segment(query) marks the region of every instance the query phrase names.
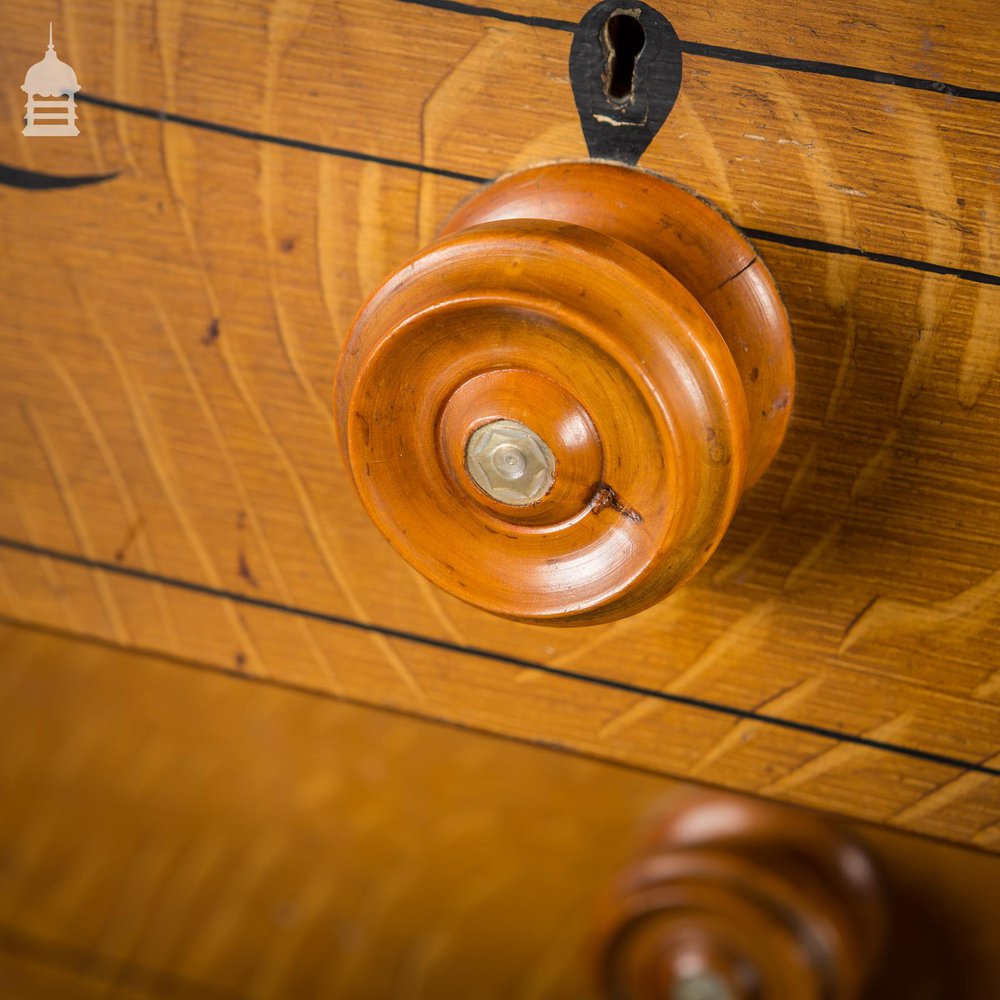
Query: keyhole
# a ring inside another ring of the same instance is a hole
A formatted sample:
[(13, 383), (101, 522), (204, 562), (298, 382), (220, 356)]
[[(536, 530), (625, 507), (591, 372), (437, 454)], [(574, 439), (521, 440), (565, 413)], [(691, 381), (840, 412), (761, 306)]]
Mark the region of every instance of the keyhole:
[(627, 12), (616, 12), (609, 17), (604, 26), (602, 37), (607, 58), (604, 79), (606, 96), (613, 104), (624, 105), (632, 98), (636, 63), (645, 45), (645, 33), (637, 17)]

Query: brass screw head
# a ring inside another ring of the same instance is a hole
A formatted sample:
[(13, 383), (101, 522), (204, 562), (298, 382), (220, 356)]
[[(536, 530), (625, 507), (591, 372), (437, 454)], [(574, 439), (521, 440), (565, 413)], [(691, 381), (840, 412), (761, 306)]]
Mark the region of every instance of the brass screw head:
[(546, 444), (537, 434), (524, 424), (514, 420), (501, 419), (482, 426), (471, 434), (466, 442), (465, 455), (466, 467), (475, 484), (494, 500), (515, 506), (524, 506), (537, 502), (551, 489), (555, 478), (555, 458)]
[(723, 980), (710, 971), (705, 971), (685, 976), (675, 981), (670, 996), (670, 1000), (733, 1000), (731, 992)]

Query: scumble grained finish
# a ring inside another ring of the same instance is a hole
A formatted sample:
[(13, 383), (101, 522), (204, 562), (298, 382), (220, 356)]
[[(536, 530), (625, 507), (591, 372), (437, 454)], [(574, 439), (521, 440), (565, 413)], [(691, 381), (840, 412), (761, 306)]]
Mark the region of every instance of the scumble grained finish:
[[(65, 191), (0, 191), (0, 525), (5, 538), (42, 547), (34, 554), (0, 547), (0, 603), (9, 615), (465, 724), (993, 849), (1000, 847), (1000, 780), (961, 762), (997, 767), (1000, 564), (1000, 287), (959, 276), (758, 240), (756, 244), (782, 291), (796, 335), (796, 405), (785, 442), (703, 572), (660, 605), (620, 624), (545, 633), (480, 613), (430, 587), (383, 542), (358, 503), (336, 455), (328, 397), (341, 337), (361, 299), (428, 240), (477, 181), (430, 173), (419, 166), (489, 177), (540, 161), (586, 155), (566, 72), (569, 32), (381, 0), (316, 4), (173, 0), (162, 3), (63, 5), (67, 57), (87, 92), (154, 110), (152, 118), (81, 103), (79, 137), (62, 143), (23, 138), (19, 91), (0, 88), (0, 162), (44, 173), (75, 176), (121, 171), (115, 180)], [(910, 89), (685, 55), (683, 93), (641, 163), (703, 192), (741, 226), (997, 274), (996, 105)], [(993, 6), (956, 1), (922, 22), (911, 4), (741, 4), (717, 9), (681, 0), (667, 12), (681, 38), (996, 88), (1000, 72), (986, 31)], [(4, 5), (0, 76), (17, 83), (46, 37), (48, 15), (22, 3)], [(291, 147), (157, 118), (156, 110), (325, 147)], [(950, 757), (952, 764), (836, 740), (837, 732)], [(583, 14), (584, 2), (532, 7), (545, 16)], [(426, 642), (484, 649), (495, 657), (445, 649)], [(760, 714), (804, 728), (779, 728)]]
[(0, 624), (0, 720), (4, 749), (0, 757), (0, 993), (7, 1000), (75, 1000), (79, 997), (146, 997), (212, 1000), (319, 998), (386, 1000), (404, 994), (417, 1000), (536, 1000), (589, 995), (587, 942), (598, 892), (624, 861), (645, 810), (673, 787), (671, 782), (492, 738), (145, 657)]
[[(664, 811), (681, 808), (677, 783), (598, 762), (285, 689), (269, 680), (252, 683), (214, 671), (0, 624), (0, 857), (0, 989), (6, 1000), (165, 1000), (288, 1000), (293, 997), (436, 1000), (559, 1000), (588, 998), (601, 893), (646, 839), (653, 839)], [(850, 830), (878, 857), (895, 915), (871, 1000), (994, 1000), (1000, 960), (1000, 858), (853, 823)]]
[(872, 855), (844, 831), (814, 815), (726, 795), (701, 793), (677, 797), (642, 855), (622, 872), (610, 896), (599, 945), (599, 974), (604, 996), (611, 1000), (645, 1000), (704, 996), (717, 1000), (857, 1000), (868, 995), (874, 973), (882, 959), (886, 930), (895, 915), (887, 907), (886, 889)]
[[(542, 167), (502, 179), (464, 203), (437, 241), (386, 279), (363, 307), (347, 335), (337, 375), (335, 401), (340, 449), (367, 510), (392, 545), (431, 582), (478, 607), (513, 618), (559, 625), (604, 623), (636, 612), (660, 600), (699, 569), (718, 545), (739, 497), (770, 463), (787, 426), (793, 390), (793, 363), (788, 320), (770, 276), (746, 241), (713, 209), (671, 183), (625, 167), (582, 163)], [(487, 495), (472, 479), (467, 452), (472, 437), (500, 420), (528, 426), (554, 455), (552, 488), (525, 506)]]

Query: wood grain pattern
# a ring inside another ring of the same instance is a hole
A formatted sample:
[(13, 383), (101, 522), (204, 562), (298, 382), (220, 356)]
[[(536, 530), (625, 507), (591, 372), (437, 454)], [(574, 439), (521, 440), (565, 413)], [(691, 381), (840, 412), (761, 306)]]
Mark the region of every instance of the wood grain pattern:
[(7, 1000), (74, 997), (322, 997), (533, 998), (586, 995), (589, 983), (586, 942), (597, 894), (624, 859), (643, 814), (671, 785), (648, 776), (621, 774), (602, 765), (279, 689), (250, 685), (180, 665), (1, 626), (0, 720), (5, 735), (0, 776), (0, 993)]
[[(757, 240), (787, 302), (797, 338), (797, 407), (783, 451), (745, 500), (716, 556), (694, 582), (637, 619), (564, 637), (495, 621), (435, 592), (390, 552), (353, 498), (334, 451), (329, 395), (340, 339), (364, 295), (429, 237), (475, 182), (371, 160), (375, 155), (480, 176), (585, 149), (565, 75), (569, 33), (403, 4), (239, 5), (220, 2), (64, 9), (65, 49), (87, 93), (350, 150), (363, 158), (291, 147), (82, 104), (79, 139), (45, 146), (19, 136), (17, 91), (7, 92), (0, 161), (60, 175), (120, 171), (114, 180), (66, 191), (1, 191), (0, 523), (4, 537), (48, 551), (1, 550), (0, 601), (6, 614), (442, 718), (969, 842), (998, 847), (998, 714), (1000, 452), (1000, 287), (978, 280)], [(992, 105), (935, 94), (692, 57), (679, 102), (643, 162), (703, 190), (744, 225), (979, 271), (996, 262)], [(5, 6), (0, 75), (14, 80), (37, 56), (32, 13)], [(950, 11), (939, 16), (949, 43), (982, 52), (981, 31)], [(989, 86), (988, 69), (935, 56), (940, 78)], [(907, 58), (871, 29), (865, 62)], [(695, 5), (668, 12), (683, 37), (694, 37)], [(802, 58), (822, 58), (830, 46), (791, 32)], [(717, 45), (752, 23), (734, 12)], [(489, 650), (494, 656), (444, 649), (423, 640)], [(385, 631), (363, 631), (322, 616), (372, 623)], [(795, 14), (831, 24), (817, 4)], [(894, 4), (887, 24), (913, 18)]]
[[(0, 994), (7, 1000), (159, 997), (174, 1000), (308, 997), (559, 1000), (590, 995), (589, 935), (596, 928), (601, 894), (680, 801), (674, 782), (567, 755), (345, 704), (159, 659), (4, 625), (0, 627), (0, 730)], [(1000, 858), (881, 830), (854, 827), (882, 866), (896, 916), (871, 1000), (993, 1000), (1000, 975)]]
[[(872, 3), (867, 0), (847, 0), (833, 8), (809, 2), (790, 10), (778, 0), (764, 0), (752, 8), (736, 7), (723, 14), (692, 0), (679, 0), (661, 8), (669, 17), (683, 40), (790, 58), (866, 67), (890, 74), (937, 79), (974, 88), (995, 89), (1000, 85), (1000, 73), (989, 41), (976, 28), (985, 8), (980, 0), (959, 0), (944, 10), (923, 4)], [(571, 24), (579, 21), (591, 5), (589, 0), (511, 0), (502, 10), (521, 16), (565, 20)]]
[[(135, 5), (117, 15), (109, 3), (66, 18), (87, 94), (236, 127), (487, 178), (546, 159), (587, 155), (565, 70), (571, 36), (568, 32), (385, 0), (343, 0), (334, 7), (287, 2), (242, 4), (215, 0), (204, 4)], [(992, 155), (1000, 128), (992, 103), (688, 55), (680, 100), (642, 163), (697, 189), (742, 224), (997, 273), (999, 250), (987, 234), (997, 226)], [(698, 4), (684, 1), (668, 12), (683, 37), (730, 43), (738, 32), (750, 48), (855, 64), (861, 52), (876, 71), (912, 59), (909, 71), (975, 84), (999, 74), (979, 26), (991, 11), (981, 0), (966, 0), (958, 12), (935, 13), (933, 26), (903, 3), (860, 16), (830, 14), (817, 2), (803, 7), (797, 17), (814, 24), (810, 40), (796, 33), (779, 47), (757, 7), (716, 18), (729, 28), (708, 33)], [(37, 54), (31, 19), (45, 14), (13, 9), (3, 59), (4, 75), (15, 79)], [(89, 130), (91, 168), (104, 169), (105, 155)], [(907, 37), (927, 37), (907, 51), (896, 42), (902, 23)], [(114, 129), (127, 142), (129, 123), (119, 120)], [(560, 3), (538, 12), (559, 16)], [(759, 45), (762, 31), (771, 34), (771, 45)], [(11, 123), (20, 114), (12, 94)]]

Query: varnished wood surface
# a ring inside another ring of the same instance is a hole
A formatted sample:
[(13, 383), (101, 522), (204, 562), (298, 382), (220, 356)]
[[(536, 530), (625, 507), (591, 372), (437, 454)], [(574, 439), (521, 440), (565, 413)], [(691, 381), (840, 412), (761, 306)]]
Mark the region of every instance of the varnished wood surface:
[(442, 235), (473, 225), (503, 219), (538, 218), (569, 221), (624, 241), (658, 263), (692, 293), (720, 331), (738, 369), (749, 417), (748, 462), (744, 491), (752, 487), (765, 472), (783, 440), (794, 401), (794, 349), (786, 311), (769, 272), (741, 232), (700, 197), (647, 172), (610, 164), (584, 161), (549, 165), (509, 174), (466, 199), (445, 224)]
[[(335, 6), (311, 7), (298, 1), (136, 4), (123, 11), (109, 4), (65, 9), (66, 57), (72, 51), (85, 94), (234, 127), (485, 178), (544, 159), (587, 155), (566, 74), (570, 32), (475, 14), (476, 5), (459, 4), (465, 14), (397, 0), (341, 0)], [(740, 224), (996, 273), (1000, 251), (989, 231), (997, 217), (989, 152), (998, 135), (994, 103), (819, 74), (749, 65), (688, 53), (680, 99), (642, 163), (690, 185), (733, 214)], [(778, 3), (731, 8), (708, 23), (701, 3), (685, 0), (662, 6), (683, 39), (806, 60), (820, 60), (979, 88), (1000, 87), (994, 52), (983, 26), (992, 8), (981, 0), (964, 0), (942, 13), (924, 5), (856, 3), (833, 12), (817, 1), (799, 6), (795, 19), (802, 27), (780, 33), (788, 15)], [(16, 80), (38, 56), (34, 22), (50, 15), (11, 4), (3, 56), (5, 76)], [(546, 4), (521, 3), (521, 13), (571, 22), (588, 5), (551, 0)], [(98, 171), (120, 165), (122, 157), (89, 130), (84, 157)], [(6, 94), (15, 131), (21, 97), (16, 89)], [(129, 122), (119, 119), (111, 129), (127, 142)], [(34, 146), (18, 159), (53, 155)]]
[(0, 728), (0, 995), (6, 1000), (95, 996), (214, 998), (265, 997), (553, 998), (586, 995), (589, 981), (586, 941), (597, 893), (626, 857), (641, 817), (670, 784), (561, 755), (191, 669), (181, 665), (0, 626)]
[(707, 979), (730, 1000), (859, 1000), (869, 993), (882, 960), (889, 922), (888, 889), (874, 856), (864, 844), (835, 823), (817, 814), (726, 794), (687, 791), (666, 807), (644, 851), (619, 875), (608, 897), (599, 957), (603, 990), (608, 999), (657, 1000), (686, 990), (696, 996), (694, 977), (704, 993)]
[[(785, 433), (793, 399), (793, 355), (788, 319), (771, 277), (744, 238), (724, 218), (687, 191), (648, 173), (605, 163), (555, 164), (507, 176), (463, 203), (442, 236), (381, 283), (350, 326), (338, 365), (334, 403), (340, 448), (352, 482), (374, 523), (410, 564), (449, 594), (482, 609), (534, 624), (589, 625), (621, 619), (659, 602), (702, 568), (720, 541), (742, 495), (768, 466)], [(470, 441), (497, 421), (518, 421), (550, 455), (555, 475), (540, 495), (519, 507), (487, 492), (471, 476)]]
[[(757, 240), (787, 302), (797, 338), (798, 400), (786, 442), (771, 470), (745, 499), (726, 539), (703, 573), (664, 604), (624, 623), (564, 636), (494, 621), (432, 591), (382, 543), (352, 495), (334, 450), (329, 398), (339, 341), (363, 295), (426, 240), (474, 183), (417, 167), (487, 176), (531, 162), (586, 153), (566, 77), (567, 31), (397, 3), (258, 6), (222, 3), (63, 7), (64, 56), (91, 95), (341, 149), (341, 153), (289, 147), (82, 103), (79, 140), (44, 144), (19, 136), (19, 90), (6, 91), (0, 161), (57, 175), (120, 171), (115, 180), (65, 191), (0, 191), (2, 276), (0, 433), (0, 600), (6, 614), (489, 729), (984, 846), (998, 846), (997, 701), (1000, 390), (996, 378), (1000, 289), (980, 279)], [(897, 87), (687, 56), (680, 100), (641, 164), (676, 177), (714, 199), (742, 225), (965, 270), (996, 273), (993, 103)], [(879, 67), (971, 86), (994, 86), (975, 3), (935, 13), (930, 55), (913, 47), (927, 23), (902, 4), (839, 27), (815, 4), (796, 9), (795, 24), (816, 22), (764, 48), (756, 15), (720, 14), (707, 42)], [(34, 11), (6, 5), (0, 73), (15, 80), (39, 55)], [(697, 4), (668, 11), (683, 39), (709, 30)], [(339, 623), (339, 618), (412, 634), (409, 639)], [(490, 656), (439, 648), (434, 642), (489, 650)]]
[[(567, 755), (341, 703), (164, 660), (4, 625), (0, 629), (0, 995), (6, 1000), (150, 997), (202, 1000), (302, 997), (562, 1000), (591, 997), (592, 943), (603, 893), (679, 801), (676, 783)], [(878, 858), (896, 915), (886, 957), (869, 1000), (993, 1000), (1000, 977), (1000, 858), (858, 825), (853, 831)]]

